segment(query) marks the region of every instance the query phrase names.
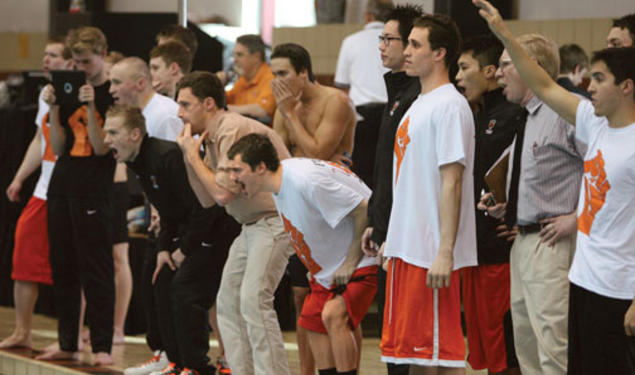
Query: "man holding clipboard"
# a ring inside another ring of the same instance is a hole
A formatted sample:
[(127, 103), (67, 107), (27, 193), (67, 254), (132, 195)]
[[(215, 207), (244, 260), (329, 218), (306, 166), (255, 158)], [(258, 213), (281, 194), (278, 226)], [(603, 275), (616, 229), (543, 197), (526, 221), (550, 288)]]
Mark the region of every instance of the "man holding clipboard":
[[(83, 287), (87, 303), (87, 317), (90, 324), (90, 335), (95, 365), (112, 365), (111, 351), (113, 331), (114, 287), (112, 249), (110, 236), (111, 216), (111, 203), (109, 197), (113, 184), (115, 161), (109, 153), (109, 148), (104, 144), (102, 126), (106, 111), (113, 101), (109, 93), (109, 82), (103, 69), (107, 48), (106, 38), (99, 29), (92, 27), (80, 27), (69, 32), (65, 43), (70, 47), (76, 66), (85, 76), (85, 83), (77, 89), (82, 80), (76, 75), (64, 76), (62, 81), (46, 87), (43, 98), (51, 107), (49, 115), (51, 146), (58, 159), (53, 171), (48, 192), (48, 221), (51, 265), (59, 324), (59, 349), (45, 352), (37, 359), (74, 359), (78, 353), (78, 323), (80, 312), (80, 292)], [(74, 102), (72, 95), (76, 91), (78, 100)], [(63, 92), (59, 92), (60, 84)]]

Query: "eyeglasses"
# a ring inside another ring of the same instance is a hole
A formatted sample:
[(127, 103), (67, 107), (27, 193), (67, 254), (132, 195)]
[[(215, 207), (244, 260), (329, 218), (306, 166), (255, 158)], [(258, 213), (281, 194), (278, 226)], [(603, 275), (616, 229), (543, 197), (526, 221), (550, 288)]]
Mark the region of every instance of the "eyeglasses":
[(378, 38), (380, 43), (382, 43), (386, 46), (388, 46), (392, 40), (403, 40), (399, 37), (394, 37), (383, 35), (379, 35)]

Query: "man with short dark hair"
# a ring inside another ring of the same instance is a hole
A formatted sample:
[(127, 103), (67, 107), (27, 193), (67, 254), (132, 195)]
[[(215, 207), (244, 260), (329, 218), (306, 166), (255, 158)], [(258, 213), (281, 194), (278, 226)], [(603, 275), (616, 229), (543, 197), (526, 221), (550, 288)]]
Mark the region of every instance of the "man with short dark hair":
[(569, 91), (586, 97), (590, 99), (590, 94), (585, 90), (579, 87), (583, 80), (584, 76), (588, 73), (589, 61), (587, 54), (578, 44), (566, 44), (559, 47), (560, 67), (560, 71), (557, 79), (557, 83)]
[(216, 374), (214, 367), (208, 365), (207, 311), (211, 307), (220, 283), (222, 268), (225, 262), (229, 245), (238, 231), (238, 226), (220, 207), (202, 208), (190, 187), (181, 151), (176, 143), (154, 138), (146, 134), (145, 119), (139, 108), (116, 105), (108, 110), (104, 127), (106, 145), (113, 150), (113, 155), (118, 162), (125, 162), (128, 167), (137, 174), (144, 191), (150, 202), (158, 211), (161, 218), (161, 226), (157, 240), (156, 267), (151, 279), (154, 286), (162, 343), (171, 364), (155, 374), (168, 375)]
[(298, 44), (288, 43), (276, 46), (272, 54), (272, 71), (276, 78), (272, 82), (272, 87), (278, 106), (274, 120), (273, 128), (282, 138), (294, 156), (302, 156), (324, 160), (340, 160), (343, 154), (349, 155), (353, 154), (353, 140), (355, 128), (355, 115), (350, 101), (344, 93), (333, 88), (321, 85), (315, 80), (308, 51)]
[[(289, 154), (280, 137), (271, 129), (259, 122), (226, 110), (225, 93), (222, 85), (216, 75), (204, 72), (194, 72), (185, 76), (179, 83), (178, 92), (179, 115), (186, 124), (183, 132), (178, 141), (184, 153), (190, 184), (202, 205), (208, 207), (216, 204), (222, 206), (243, 226), (241, 232), (232, 245), (225, 266), (217, 299), (217, 312), (220, 331), (225, 344), (227, 360), (232, 371), (238, 374), (277, 375), (290, 375), (279, 324), (273, 306), (274, 293), (283, 275), (291, 249), (281, 221), (277, 215), (272, 195), (268, 193), (246, 195), (243, 186), (230, 180), (227, 168), (227, 152), (236, 140), (249, 133), (265, 134), (273, 143), (280, 159), (288, 158)], [(203, 142), (206, 146), (205, 160), (201, 159), (199, 152)], [(204, 134), (197, 140), (192, 138), (191, 131)]]
[(614, 20), (606, 39), (607, 47), (626, 47), (633, 46), (635, 41), (635, 12)]
[[(510, 308), (510, 278), (509, 255), (511, 243), (506, 237), (501, 236), (497, 227), (504, 226), (503, 220), (492, 218), (474, 207), (476, 218), (477, 252), (478, 266), (464, 268), (462, 272), (462, 295), (467, 335), (468, 353), (467, 360), (473, 370), (487, 369), (490, 374), (519, 374), (513, 339), (513, 331)], [(475, 201), (479, 200), (481, 195), (492, 190), (485, 183), (485, 175), (511, 144), (519, 126), (524, 119), (521, 107), (506, 100), (496, 80), (495, 75), (503, 46), (492, 34), (470, 38), (464, 44), (458, 60), (457, 85), (472, 107), (475, 118), (474, 193)]]
[[(635, 59), (635, 47), (609, 48), (596, 52), (591, 61), (591, 82), (589, 88), (593, 101), (587, 101), (566, 91), (554, 82), (524, 50), (504, 25), (498, 11), (486, 1), (476, 1), (480, 13), (505, 46), (518, 72), (534, 93), (566, 119), (576, 126), (576, 137), (589, 146), (584, 157), (584, 176), (581, 182), (578, 209), (576, 251), (569, 275), (570, 287), (568, 311), (568, 374), (635, 374), (635, 245), (635, 197), (633, 193), (635, 168), (632, 161), (635, 157), (635, 69), (632, 63)], [(555, 228), (548, 227), (544, 232), (552, 232)]]
[(176, 99), (176, 87), (179, 80), (186, 74), (190, 72), (192, 64), (192, 56), (186, 46), (180, 42), (176, 41), (171, 41), (155, 46), (150, 52), (150, 60), (149, 64), (152, 81), (152, 87), (155, 91), (172, 99)]
[(198, 48), (198, 41), (195, 33), (190, 29), (176, 24), (172, 24), (166, 26), (162, 28), (156, 36), (157, 45), (160, 45), (169, 41), (177, 41), (182, 43), (187, 47), (192, 58), (195, 56)]
[(386, 241), (379, 250), (388, 259), (388, 280), (381, 346), (383, 362), (410, 364), (410, 374), (423, 374), (433, 370), (439, 374), (465, 374), (465, 346), (461, 327), (459, 269), (476, 264), (473, 182), (472, 172), (474, 145), (474, 123), (468, 103), (450, 82), (449, 70), (457, 55), (460, 44), (460, 36), (457, 25), (444, 15), (427, 15), (415, 20), (404, 52), (406, 74), (419, 77), (422, 92), (405, 114), (397, 130), (394, 149), (393, 192), (393, 204)]
[[(355, 121), (355, 115), (347, 96), (339, 90), (321, 85), (314, 80), (310, 57), (307, 50), (297, 44), (283, 44), (276, 47), (272, 55), (272, 68), (276, 77), (272, 84), (278, 105), (274, 121), (273, 128), (283, 139), (293, 155), (325, 160), (348, 160), (352, 152)], [(310, 289), (309, 281), (306, 276), (307, 270), (295, 253), (289, 260), (289, 271), (293, 292), (297, 318), (302, 309), (303, 303)], [(301, 325), (296, 330), (300, 361), (301, 375), (307, 375), (315, 372), (312, 355), (308, 344), (306, 330)], [(361, 338), (361, 329), (354, 333)]]
[[(361, 248), (368, 254), (374, 255), (385, 241), (393, 198), (392, 194), (393, 160), (393, 154), (396, 130), (403, 115), (421, 92), (421, 87), (418, 77), (411, 77), (406, 74), (404, 65), (405, 61), (404, 51), (408, 43), (408, 37), (411, 31), (414, 19), (424, 15), (421, 6), (411, 5), (398, 5), (388, 16), (379, 39), (379, 49), (384, 67), (390, 69), (384, 76), (388, 100), (383, 110), (376, 148), (373, 173), (373, 193), (369, 202), (368, 219), (369, 225), (364, 234)], [(376, 296), (378, 307), (378, 320), (379, 332), (382, 332), (385, 299), (386, 271), (380, 268), (378, 274), (378, 292)], [(407, 375), (409, 366), (391, 363), (387, 363), (388, 375)]]
[(318, 370), (321, 375), (356, 375), (361, 351), (361, 337), (356, 337), (353, 332), (360, 323), (373, 300), (376, 290), (377, 259), (362, 254), (360, 243), (366, 223), (367, 198), (370, 194), (368, 187), (348, 169), (335, 163), (305, 158), (295, 158), (279, 161), (273, 146), (266, 136), (258, 134), (250, 134), (238, 140), (228, 151), (230, 178), (242, 185), (248, 195), (263, 192), (273, 193), (276, 207), (296, 253), (311, 273), (311, 292), (306, 298), (298, 324), (306, 329)]
[(387, 16), (394, 8), (392, 1), (368, 0), (366, 4), (364, 25), (363, 29), (348, 36), (342, 42), (339, 53), (334, 80), (335, 86), (345, 89), (348, 93), (355, 108), (358, 120), (356, 124), (354, 146), (358, 151), (352, 155), (352, 168), (372, 189), (373, 177), (373, 166), (382, 113), (387, 100), (386, 88), (382, 78), (387, 71), (382, 64), (380, 53), (376, 47), (377, 39), (380, 35)]

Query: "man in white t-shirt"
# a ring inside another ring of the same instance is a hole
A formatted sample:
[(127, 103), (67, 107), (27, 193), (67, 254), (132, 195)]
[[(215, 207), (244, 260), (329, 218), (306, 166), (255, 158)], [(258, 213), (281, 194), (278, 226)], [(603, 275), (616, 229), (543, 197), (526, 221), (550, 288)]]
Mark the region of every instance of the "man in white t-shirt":
[(461, 38), (456, 24), (444, 15), (430, 15), (415, 19), (407, 47), (404, 52), (406, 74), (419, 77), (422, 92), (403, 117), (396, 134), (394, 150), (393, 193), (394, 198), (386, 241), (382, 247), (383, 255), (389, 258), (383, 331), (381, 344), (382, 361), (410, 364), (411, 375), (429, 371), (423, 367), (433, 367), (443, 374), (465, 373), (465, 349), (460, 318), (459, 277), (458, 268), (477, 265), (473, 186), (474, 123), (470, 108), (464, 97), (449, 82), (449, 68), (458, 53)]
[(364, 255), (361, 250), (361, 239), (367, 220), (366, 216), (367, 204), (371, 191), (357, 176), (348, 169), (337, 164), (316, 159), (294, 158), (280, 162), (273, 145), (266, 136), (254, 133), (245, 136), (236, 142), (228, 151), (230, 178), (243, 186), (244, 193), (248, 196), (261, 192), (273, 193), (275, 204), (295, 251), (311, 275), (311, 293), (306, 297), (298, 324), (308, 330), (311, 349), (320, 374), (357, 374), (361, 343), (353, 334), (373, 300), (377, 285), (377, 259)]
[[(551, 79), (520, 45), (505, 26), (497, 10), (486, 1), (476, 1), (482, 15), (488, 22), (491, 29), (503, 43), (519, 74), (535, 94), (561, 116), (576, 126), (576, 138), (588, 145), (584, 160), (584, 175), (581, 186), (578, 206), (576, 251), (570, 273), (568, 374), (635, 374), (635, 235), (635, 150), (633, 146), (635, 142), (635, 47), (611, 48), (595, 52), (592, 61), (590, 91), (592, 102), (587, 101), (568, 92)], [(548, 224), (543, 231), (550, 232), (559, 230)]]
[(120, 61), (112, 67), (110, 74), (110, 92), (115, 100), (115, 104), (120, 104), (137, 107), (141, 109), (148, 125), (147, 131), (149, 136), (175, 142), (183, 127), (183, 123), (178, 117), (178, 104), (172, 99), (155, 92), (152, 87), (152, 79), (148, 66), (142, 59), (135, 57), (130, 57)]
[[(23, 182), (41, 165), (40, 176), (32, 196), (19, 218), (16, 227), (12, 277), (15, 281), (14, 286), (14, 296), (16, 319), (15, 331), (0, 343), (1, 349), (19, 346), (30, 347), (32, 343), (31, 336), (31, 320), (38, 293), (38, 283), (52, 285), (51, 272), (48, 256), (49, 250), (47, 231), (47, 222), (46, 197), (48, 185), (56, 158), (49, 144), (49, 127), (47, 119), (49, 107), (44, 101), (41, 92), (38, 101), (38, 110), (35, 120), (37, 130), (20, 166), (6, 192), (8, 199), (13, 202), (19, 201)], [(71, 52), (64, 42), (64, 38), (52, 38), (46, 44), (43, 56), (43, 69), (46, 74), (51, 70), (71, 69), (73, 65)]]

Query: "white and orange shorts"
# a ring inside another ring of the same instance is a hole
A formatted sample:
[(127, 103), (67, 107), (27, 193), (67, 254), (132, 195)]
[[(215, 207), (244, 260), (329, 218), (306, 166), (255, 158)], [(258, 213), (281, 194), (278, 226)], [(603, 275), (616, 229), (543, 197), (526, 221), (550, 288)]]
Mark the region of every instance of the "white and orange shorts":
[(383, 327), (381, 342), (382, 361), (397, 364), (410, 364), (420, 366), (465, 367), (465, 344), (461, 324), (460, 299), (460, 271), (453, 271), (449, 288), (433, 289), (426, 286), (427, 269), (410, 264), (398, 258), (394, 258), (389, 261), (386, 286), (386, 296)]

